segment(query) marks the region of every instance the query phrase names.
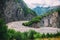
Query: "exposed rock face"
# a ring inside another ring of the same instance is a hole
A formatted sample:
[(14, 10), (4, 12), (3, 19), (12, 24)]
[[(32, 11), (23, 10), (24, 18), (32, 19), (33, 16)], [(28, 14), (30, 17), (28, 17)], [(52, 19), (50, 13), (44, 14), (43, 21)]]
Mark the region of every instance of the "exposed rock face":
[(56, 12), (53, 13), (45, 17), (39, 22), (35, 25), (35, 22), (32, 26), (35, 27), (33, 25), (34, 25), (37, 27), (59, 27), (60, 29), (60, 13)]
[[(25, 17), (25, 12), (23, 8), (27, 7), (26, 4), (21, 0), (10, 0), (6, 1), (4, 8), (4, 17), (6, 22), (16, 21), (21, 20), (30, 20), (36, 15), (32, 15), (31, 13), (28, 13)], [(28, 9), (29, 8), (27, 8), (27, 9)], [(28, 15), (29, 15), (29, 16), (28, 17)]]

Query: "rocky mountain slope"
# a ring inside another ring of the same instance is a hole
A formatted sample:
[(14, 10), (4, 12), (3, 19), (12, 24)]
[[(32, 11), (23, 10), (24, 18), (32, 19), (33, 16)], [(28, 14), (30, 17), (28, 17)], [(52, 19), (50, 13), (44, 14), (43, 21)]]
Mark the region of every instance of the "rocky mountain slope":
[[(24, 2), (23, 0), (5, 0), (4, 6), (0, 7), (3, 9), (2, 12), (0, 10), (1, 14), (0, 12), (1, 15), (3, 11), (3, 13), (2, 17), (4, 18), (6, 22), (16, 21), (21, 20), (30, 20), (37, 15), (36, 14), (36, 13), (29, 8), (27, 6)], [(3, 0), (2, 2), (4, 2)], [(1, 3), (1, 2), (0, 1), (0, 3)], [(2, 3), (2, 5), (3, 5), (3, 4)]]

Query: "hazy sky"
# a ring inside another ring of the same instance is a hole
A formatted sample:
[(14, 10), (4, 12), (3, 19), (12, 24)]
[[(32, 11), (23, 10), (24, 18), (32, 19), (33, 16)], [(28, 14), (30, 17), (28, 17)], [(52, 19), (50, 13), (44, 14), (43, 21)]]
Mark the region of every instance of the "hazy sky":
[(60, 0), (24, 0), (26, 4), (27, 4), (29, 8), (33, 8), (37, 6), (45, 6), (43, 7), (51, 6), (55, 6), (60, 5)]

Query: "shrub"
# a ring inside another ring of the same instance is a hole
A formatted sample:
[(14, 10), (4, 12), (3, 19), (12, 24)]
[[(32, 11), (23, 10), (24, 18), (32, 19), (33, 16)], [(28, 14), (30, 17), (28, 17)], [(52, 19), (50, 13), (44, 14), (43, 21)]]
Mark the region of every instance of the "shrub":
[(51, 34), (53, 33), (49, 34), (50, 33), (45, 34), (43, 34), (45, 33), (41, 34), (33, 30), (28, 31), (30, 32), (26, 32), (20, 33), (22, 32), (16, 32), (15, 30), (11, 29), (9, 29), (8, 32), (9, 36), (9, 40), (15, 40), (13, 39), (20, 40), (33, 40), (37, 38), (47, 38), (56, 37), (60, 36), (60, 32), (55, 33), (57, 34)]
[(10, 29), (8, 31), (9, 36), (9, 40), (15, 40), (13, 39), (18, 40), (23, 40), (27, 38), (28, 37), (24, 37), (25, 35), (26, 34), (19, 32), (14, 31), (16, 30)]
[(24, 23), (21, 25), (27, 26), (28, 26), (28, 25), (27, 21), (26, 23)]
[(30, 21), (22, 24), (22, 25), (27, 26), (29, 26), (33, 24), (34, 23), (40, 22), (42, 16), (38, 16), (34, 18)]
[(49, 37), (51, 38), (55, 36), (51, 33)]
[(60, 36), (60, 32), (57, 32), (55, 35), (55, 37)]
[(17, 40), (33, 40), (37, 38), (49, 38), (56, 37), (60, 36), (60, 32), (55, 33), (57, 34), (51, 34), (53, 33), (49, 34), (50, 33), (45, 34), (43, 34), (45, 33), (41, 34), (33, 30), (31, 30), (28, 32), (22, 32), (24, 33), (18, 32), (13, 31), (15, 30), (10, 30), (10, 40), (16, 39)]
[(16, 31), (12, 29), (10, 29), (8, 30), (9, 40), (11, 40), (15, 39), (15, 37)]
[(28, 40), (28, 32), (23, 32), (22, 35), (22, 39), (24, 40)]
[(3, 19), (0, 19), (0, 40), (8, 40), (8, 28), (5, 23)]
[(29, 26), (33, 23), (31, 22), (27, 22), (25, 23), (21, 24), (25, 26)]
[(41, 38), (45, 38), (47, 36), (43, 33), (41, 37)]
[(47, 32), (46, 37), (49, 38), (50, 36), (49, 32), (48, 34)]
[(34, 34), (35, 34), (37, 33), (33, 30), (30, 30), (28, 33), (28, 37), (30, 40), (34, 40)]
[(38, 33), (34, 34), (34, 36), (35, 40), (37, 38), (41, 38), (42, 34)]
[(22, 37), (23, 34), (20, 32), (16, 32), (15, 35), (15, 39), (18, 40), (23, 40)]

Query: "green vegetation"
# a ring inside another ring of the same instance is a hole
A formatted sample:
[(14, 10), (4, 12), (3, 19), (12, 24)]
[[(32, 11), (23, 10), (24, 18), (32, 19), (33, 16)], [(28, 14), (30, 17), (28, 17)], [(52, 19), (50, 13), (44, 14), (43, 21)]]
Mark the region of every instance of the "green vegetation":
[(58, 11), (59, 15), (60, 13), (60, 7), (55, 10)]
[(20, 6), (22, 9), (24, 13), (25, 18), (28, 14), (34, 15), (32, 16), (37, 16), (37, 15), (34, 11), (29, 8), (28, 7), (24, 1), (22, 0), (15, 0), (16, 3), (21, 3), (21, 6)]
[[(29, 8), (28, 7), (24, 1), (22, 0), (14, 0), (12, 1), (16, 3), (16, 6), (18, 2), (20, 10), (22, 9), (22, 13), (23, 12), (25, 17), (29, 14), (33, 16), (33, 17), (38, 15), (34, 12), (34, 11)], [(4, 11), (4, 10), (6, 7), (5, 2), (9, 2), (11, 0), (0, 0), (0, 18), (5, 18)], [(18, 7), (18, 6), (17, 5), (17, 7)], [(3, 10), (3, 8), (4, 8), (4, 9)]]
[[(23, 32), (18, 32), (12, 29), (8, 29), (8, 28), (5, 23), (3, 19), (0, 19), (0, 40), (33, 40), (39, 38), (47, 38), (58, 37), (59, 36), (60, 38), (60, 32), (58, 32), (55, 34), (48, 34), (50, 33), (44, 34), (45, 33), (41, 34), (35, 31), (31, 30), (29, 32), (25, 32), (21, 33)], [(28, 26), (33, 24), (34, 23), (40, 22), (40, 20), (44, 17), (48, 16), (50, 14), (43, 14), (45, 15), (38, 16), (34, 18), (30, 21), (26, 23), (23, 23), (23, 25)], [(0, 5), (1, 3), (0, 8), (0, 12), (1, 10), (0, 14), (0, 18), (1, 18), (4, 12), (3, 11), (3, 7), (5, 3), (6, 0), (4, 1), (5, 0), (1, 0)], [(28, 8), (25, 8), (23, 7), (24, 12), (26, 13), (25, 16), (29, 13), (32, 13), (30, 14), (35, 15), (34, 13), (36, 12), (34, 12)], [(16, 0), (16, 2), (17, 2), (17, 1)], [(2, 5), (2, 6), (1, 7), (1, 5)], [(27, 12), (27, 10), (28, 10), (28, 11)], [(60, 11), (59, 10), (59, 12), (60, 12)], [(1, 13), (2, 13), (2, 14), (1, 15)]]
[(2, 19), (0, 19), (0, 40), (8, 40), (8, 30), (6, 25), (5, 24), (4, 20)]
[(12, 32), (11, 28), (9, 32), (10, 33), (10, 37), (11, 36), (9, 40), (14, 40), (12, 39), (21, 40), (33, 40), (39, 38), (48, 38), (59, 37), (60, 36), (60, 32), (58, 32), (55, 34), (48, 34), (50, 33), (45, 34), (41, 34), (32, 30), (28, 31), (30, 32), (26, 32), (20, 33), (22, 32), (16, 32), (14, 31)]
[(29, 26), (33, 24), (34, 23), (36, 23), (40, 21), (42, 17), (43, 16), (38, 16), (34, 18), (30, 21), (22, 24), (25, 26)]
[(12, 29), (8, 29), (9, 40), (13, 40), (15, 37), (15, 35), (16, 31)]
[(29, 26), (33, 24), (33, 23), (37, 23), (41, 21), (41, 19), (49, 15), (50, 14), (52, 13), (46, 13), (46, 14), (38, 16), (37, 16), (30, 21), (22, 24), (22, 25), (27, 26)]
[(34, 40), (38, 38), (49, 38), (56, 37), (60, 37), (60, 32), (58, 32), (55, 34), (48, 34), (50, 33), (44, 34), (45, 33), (41, 34), (33, 30), (27, 31), (29, 32), (22, 32), (24, 33), (16, 31), (12, 29), (7, 29), (7, 27), (2, 19), (0, 19), (0, 40)]
[[(27, 26), (31, 26), (32, 24), (40, 22), (42, 18), (46, 17), (47, 16), (48, 16), (54, 12), (58, 11), (56, 12), (60, 13), (60, 8), (55, 9), (57, 10), (52, 10), (42, 15), (38, 16), (37, 16), (28, 22), (22, 24), (22, 25)], [(60, 15), (60, 14), (59, 13), (59, 15)]]
[(18, 40), (33, 40), (39, 38), (54, 38), (52, 37), (56, 38), (54, 37), (60, 37), (60, 32), (58, 32), (55, 34), (48, 34), (50, 33), (44, 34), (45, 33), (41, 34), (33, 30), (28, 31), (30, 32), (26, 32), (20, 33), (22, 32), (17, 32), (11, 29), (10, 28), (8, 34), (9, 32), (10, 36), (9, 34), (10, 38), (9, 40), (15, 40), (13, 39)]
[(38, 15), (34, 12), (34, 11), (29, 8), (23, 8), (23, 9), (25, 13), (24, 15), (27, 16), (29, 14), (33, 15), (34, 16)]

